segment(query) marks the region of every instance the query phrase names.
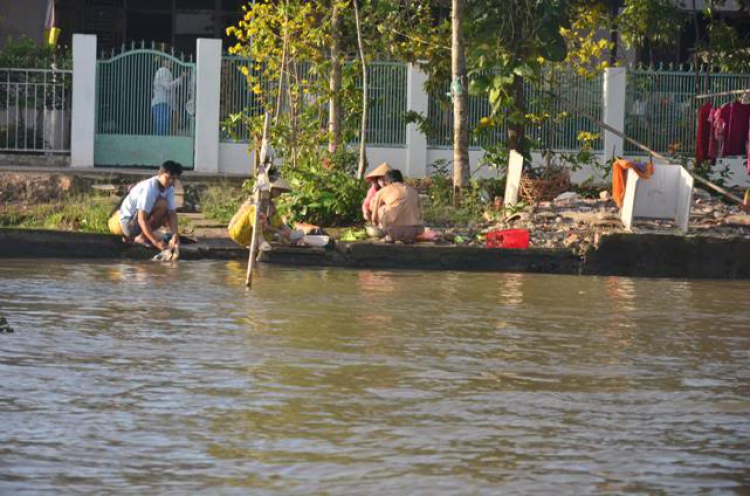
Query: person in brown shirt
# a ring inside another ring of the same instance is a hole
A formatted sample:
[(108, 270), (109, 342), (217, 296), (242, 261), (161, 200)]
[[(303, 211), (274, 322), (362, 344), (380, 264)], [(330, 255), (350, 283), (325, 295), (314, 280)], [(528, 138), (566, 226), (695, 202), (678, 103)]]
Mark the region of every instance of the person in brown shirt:
[(416, 190), (403, 182), (403, 176), (399, 170), (395, 169), (386, 173), (384, 177), (385, 186), (377, 192), (371, 203), (372, 220), (373, 224), (379, 227), (386, 235), (386, 241), (400, 241), (409, 242), (424, 231), (423, 223), (421, 217), (421, 212), (419, 196)]

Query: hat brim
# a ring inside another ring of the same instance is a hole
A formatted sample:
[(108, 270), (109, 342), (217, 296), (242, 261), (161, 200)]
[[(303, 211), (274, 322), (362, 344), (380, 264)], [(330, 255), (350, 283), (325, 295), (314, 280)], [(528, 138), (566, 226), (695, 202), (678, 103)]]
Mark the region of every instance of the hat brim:
[(391, 166), (387, 162), (383, 162), (376, 168), (365, 176), (366, 179), (373, 179), (385, 176), (387, 172), (393, 170)]

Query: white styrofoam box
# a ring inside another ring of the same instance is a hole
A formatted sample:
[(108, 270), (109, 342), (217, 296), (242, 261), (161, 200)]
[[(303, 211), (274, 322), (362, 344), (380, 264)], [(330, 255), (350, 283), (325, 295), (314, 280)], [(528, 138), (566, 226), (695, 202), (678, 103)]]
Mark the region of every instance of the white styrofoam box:
[(673, 220), (683, 233), (687, 233), (692, 201), (693, 179), (689, 172), (679, 165), (671, 164), (655, 164), (653, 175), (648, 179), (641, 179), (633, 169), (628, 170), (626, 190), (620, 215), (625, 226), (631, 229), (634, 219), (638, 218), (661, 219)]

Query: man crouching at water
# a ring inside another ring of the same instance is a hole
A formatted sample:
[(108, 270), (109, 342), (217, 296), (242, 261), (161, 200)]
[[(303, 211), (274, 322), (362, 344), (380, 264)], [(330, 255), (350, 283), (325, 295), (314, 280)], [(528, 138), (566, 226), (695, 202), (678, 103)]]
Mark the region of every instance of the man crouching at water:
[[(119, 208), (110, 218), (108, 224), (111, 233), (123, 237), (123, 241), (128, 243), (133, 242), (163, 250), (179, 246), (178, 222), (174, 194), (174, 181), (182, 174), (182, 165), (173, 161), (166, 161), (160, 168), (156, 176), (142, 181), (132, 188), (122, 202)], [(168, 243), (157, 235), (156, 230), (167, 225), (172, 235)]]

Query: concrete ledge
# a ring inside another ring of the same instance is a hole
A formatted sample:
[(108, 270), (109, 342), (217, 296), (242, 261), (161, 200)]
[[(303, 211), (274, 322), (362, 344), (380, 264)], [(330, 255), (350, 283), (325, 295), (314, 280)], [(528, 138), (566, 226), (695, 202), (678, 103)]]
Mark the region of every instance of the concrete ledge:
[[(583, 259), (568, 250), (505, 250), (448, 246), (396, 245), (361, 243), (339, 243), (332, 249), (279, 247), (261, 254), (261, 262), (297, 266), (330, 266), (354, 268), (514, 272), (609, 276), (733, 279), (750, 279), (750, 241), (742, 238), (717, 238), (651, 234), (614, 234), (602, 238), (598, 249), (591, 249)], [(0, 258), (75, 258), (148, 260), (158, 251), (137, 246), (125, 246), (115, 235), (0, 228)], [(195, 243), (181, 245), (181, 257), (185, 260), (213, 259), (247, 261), (247, 250), (219, 240), (205, 239)]]
[(575, 274), (579, 273), (580, 258), (570, 251), (533, 249), (528, 250), (492, 249), (452, 246), (387, 245), (379, 244), (340, 244), (338, 249), (344, 256), (347, 266), (363, 268), (402, 268), (436, 270), (485, 271)]
[(603, 237), (598, 248), (587, 253), (582, 274), (614, 276), (729, 279), (750, 279), (750, 240), (742, 238), (724, 238), (687, 236), (656, 234), (640, 234), (636, 235), (620, 233)]
[[(376, 268), (399, 269), (526, 272), (562, 274), (578, 274), (580, 270), (580, 258), (569, 251), (543, 250), (502, 250), (447, 246), (428, 246), (357, 243), (338, 243), (335, 249), (278, 247), (270, 252), (262, 252), (260, 260), (266, 263), (300, 266), (336, 266), (354, 268)], [(103, 234), (0, 228), (0, 258), (89, 258), (148, 259), (157, 254), (156, 250), (124, 245), (117, 236)], [(181, 258), (185, 260), (213, 259), (226, 260), (247, 260), (247, 250), (222, 243), (215, 243), (205, 240), (197, 243), (180, 245)]]
[(0, 258), (107, 258), (144, 259), (155, 256), (153, 251), (139, 246), (129, 246), (122, 243), (119, 237), (112, 235), (46, 230), (39, 230), (4, 228), (0, 228)]
[(33, 168), (40, 171), (47, 172), (51, 168), (57, 168), (69, 172), (70, 170), (70, 158), (69, 154), (56, 154), (31, 152), (33, 153), (0, 153), (0, 167), (9, 166), (15, 169), (20, 168)]

